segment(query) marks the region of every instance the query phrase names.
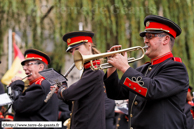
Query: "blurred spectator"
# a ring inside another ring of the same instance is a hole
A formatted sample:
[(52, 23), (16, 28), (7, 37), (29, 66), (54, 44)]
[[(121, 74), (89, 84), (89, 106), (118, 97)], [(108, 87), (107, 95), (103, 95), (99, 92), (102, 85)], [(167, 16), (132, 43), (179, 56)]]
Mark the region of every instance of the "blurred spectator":
[(106, 129), (114, 129), (114, 118), (115, 114), (114, 110), (115, 106), (115, 101), (111, 99), (108, 98), (106, 94), (105, 95), (105, 111), (106, 117), (105, 115), (106, 119)]
[(118, 111), (116, 114), (115, 112), (115, 127), (116, 125), (115, 129), (127, 129), (128, 127), (128, 115), (127, 115), (122, 112), (119, 113)]
[(128, 127), (128, 100), (125, 100), (121, 103), (117, 103), (117, 105), (115, 109), (115, 123), (114, 121), (115, 125), (115, 129), (127, 129)]
[[(11, 113), (6, 113), (4, 116), (4, 120), (2, 121), (13, 121), (14, 117), (15, 116)], [(11, 127), (6, 127), (3, 129), (14, 129)]]
[[(6, 93), (5, 92), (4, 87), (2, 83), (0, 81), (0, 94)], [(0, 111), (2, 107), (3, 106), (0, 106)]]
[[(0, 81), (0, 94), (5, 93), (4, 87), (2, 83)], [(1, 65), (1, 60), (0, 63)], [(1, 110), (1, 106), (0, 108)]]
[[(1, 113), (2, 106), (0, 106), (0, 129), (2, 129), (1, 124), (1, 122), (4, 117), (2, 111)], [(0, 81), (0, 94), (6, 93), (5, 92), (4, 87), (2, 83)]]
[(192, 100), (193, 96), (192, 98), (191, 92), (192, 88), (190, 85), (187, 92), (186, 103), (184, 108), (184, 112), (185, 114), (187, 119), (186, 120), (187, 129), (194, 129), (194, 118), (193, 120), (194, 116), (194, 109), (193, 111), (194, 107), (194, 104)]
[(2, 120), (3, 122), (4, 117), (1, 111), (0, 112), (0, 129), (2, 129), (1, 124)]
[(0, 94), (5, 93), (4, 87), (2, 83), (0, 81)]
[(70, 118), (71, 108), (71, 102), (67, 102), (63, 100), (59, 99), (58, 98), (59, 108), (58, 117), (58, 121), (61, 121), (62, 123), (62, 129), (66, 129), (66, 125), (65, 127), (63, 124), (68, 118)]

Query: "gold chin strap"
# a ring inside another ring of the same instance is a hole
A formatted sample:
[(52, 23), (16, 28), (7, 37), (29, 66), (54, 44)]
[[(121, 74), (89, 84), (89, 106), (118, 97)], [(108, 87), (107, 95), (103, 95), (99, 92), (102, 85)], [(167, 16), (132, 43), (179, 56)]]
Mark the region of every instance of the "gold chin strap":
[(163, 31), (169, 33), (169, 30), (165, 30), (161, 28), (160, 29), (152, 28), (148, 28), (150, 29), (145, 29), (145, 31), (153, 30), (158, 31)]
[(73, 44), (68, 45), (68, 47), (72, 45), (73, 45), (83, 42), (87, 43), (89, 41), (87, 40), (80, 40), (80, 41), (72, 43)]

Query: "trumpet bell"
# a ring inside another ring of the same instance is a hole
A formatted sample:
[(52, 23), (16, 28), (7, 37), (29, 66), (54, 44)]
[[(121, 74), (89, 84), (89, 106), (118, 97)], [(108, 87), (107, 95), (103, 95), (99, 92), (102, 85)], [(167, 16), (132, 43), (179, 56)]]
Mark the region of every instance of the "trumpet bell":
[(76, 50), (74, 53), (74, 61), (75, 65), (78, 70), (82, 70), (84, 65), (83, 58), (83, 57), (80, 52)]
[(75, 65), (78, 70), (82, 70), (84, 66), (84, 63), (94, 60), (104, 57), (104, 55), (97, 54), (97, 58), (95, 55), (82, 55), (77, 49), (74, 53), (74, 61)]

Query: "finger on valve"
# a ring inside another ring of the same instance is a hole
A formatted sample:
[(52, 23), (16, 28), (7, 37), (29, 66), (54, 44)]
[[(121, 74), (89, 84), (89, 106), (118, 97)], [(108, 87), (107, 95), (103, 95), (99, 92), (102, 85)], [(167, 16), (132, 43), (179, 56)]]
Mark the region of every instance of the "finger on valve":
[(116, 51), (121, 49), (123, 47), (120, 45), (115, 45), (111, 47), (109, 51)]
[[(120, 45), (115, 45), (111, 47), (108, 51), (109, 52), (116, 51), (120, 50), (122, 46)], [(108, 59), (109, 61), (110, 58), (115, 56), (116, 54), (109, 56)]]

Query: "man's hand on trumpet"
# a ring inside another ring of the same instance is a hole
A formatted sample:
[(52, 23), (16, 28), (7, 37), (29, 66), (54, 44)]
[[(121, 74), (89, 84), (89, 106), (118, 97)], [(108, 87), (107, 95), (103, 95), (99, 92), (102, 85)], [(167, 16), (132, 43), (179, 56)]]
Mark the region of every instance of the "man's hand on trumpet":
[[(24, 88), (24, 82), (23, 82), (21, 77), (19, 77), (15, 76), (11, 81), (11, 82), (8, 87), (11, 87), (11, 92), (10, 97), (14, 100), (16, 100), (20, 94), (21, 94)], [(14, 82), (16, 81), (18, 82), (16, 83), (12, 83)], [(18, 79), (20, 81), (17, 81)], [(15, 85), (16, 84), (18, 85)]]
[(13, 79), (12, 77), (11, 83), (17, 80), (22, 80), (22, 78), (17, 76), (16, 75)]
[[(127, 54), (127, 52), (124, 52), (122, 56), (122, 54), (116, 54), (108, 58), (108, 63), (109, 63), (115, 67), (113, 67), (108, 69), (107, 73), (107, 77), (108, 77), (117, 69), (123, 72), (124, 74), (126, 70), (130, 67), (128, 63)], [(116, 46), (112, 46), (108, 52), (120, 50), (121, 49), (121, 45), (114, 45)]]
[(22, 78), (17, 76), (15, 76), (15, 77), (11, 79), (11, 81), (7, 86), (6, 88), (9, 88), (11, 83), (17, 80), (22, 80)]

